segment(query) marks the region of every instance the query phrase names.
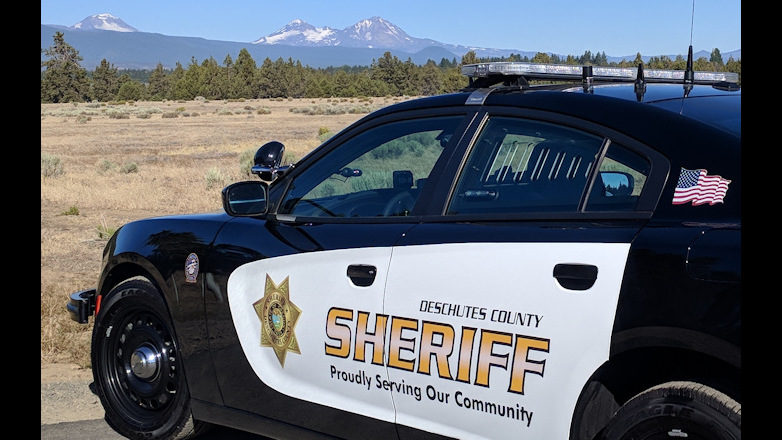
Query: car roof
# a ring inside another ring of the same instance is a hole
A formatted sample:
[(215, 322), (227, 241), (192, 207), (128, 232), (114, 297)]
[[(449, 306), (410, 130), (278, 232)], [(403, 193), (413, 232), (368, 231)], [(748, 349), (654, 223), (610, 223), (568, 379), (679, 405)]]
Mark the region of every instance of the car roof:
[[(708, 125), (740, 140), (740, 109), (741, 93), (740, 88), (730, 89), (708, 85), (693, 85), (686, 94), (682, 84), (647, 84), (640, 103), (632, 83), (610, 83), (595, 85), (587, 92), (581, 85), (563, 84), (536, 86), (526, 89), (498, 87), (485, 97), (482, 105), (491, 106), (496, 105), (536, 109), (569, 115), (599, 123), (604, 126), (621, 130), (625, 126), (633, 133), (631, 126), (640, 121), (649, 128), (649, 120), (661, 121), (659, 110), (685, 117), (689, 120)], [(471, 89), (456, 93), (415, 99), (395, 104), (379, 110), (371, 116), (376, 116), (406, 110), (441, 107), (463, 106), (471, 94)]]

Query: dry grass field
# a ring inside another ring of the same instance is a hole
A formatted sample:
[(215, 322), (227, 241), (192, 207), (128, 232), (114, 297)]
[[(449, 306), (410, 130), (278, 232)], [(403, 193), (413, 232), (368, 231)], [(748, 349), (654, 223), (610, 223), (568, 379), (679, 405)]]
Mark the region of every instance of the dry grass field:
[[(221, 210), (220, 191), (226, 184), (246, 178), (241, 169), (240, 156), (271, 140), (278, 140), (286, 144), (286, 153), (298, 159), (321, 143), (318, 136), (321, 126), (336, 132), (373, 110), (408, 98), (331, 99), (216, 101), (191, 101), (56, 104), (41, 104), (41, 363), (62, 362), (88, 366), (91, 325), (80, 325), (70, 320), (65, 308), (68, 295), (77, 290), (96, 287), (103, 248), (111, 232), (125, 223), (146, 217)], [(58, 157), (62, 174), (44, 176), (44, 155)]]

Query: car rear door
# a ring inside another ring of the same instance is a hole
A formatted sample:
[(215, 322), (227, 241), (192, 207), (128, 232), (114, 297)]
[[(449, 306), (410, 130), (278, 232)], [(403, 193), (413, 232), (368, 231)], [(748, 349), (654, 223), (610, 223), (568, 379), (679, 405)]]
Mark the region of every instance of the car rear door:
[(417, 438), (422, 431), (460, 438), (567, 438), (575, 403), (587, 379), (608, 357), (612, 326), (625, 265), (632, 239), (651, 214), (667, 173), (667, 162), (660, 156), (617, 133), (576, 120), (534, 112), (488, 109), (474, 142), (464, 141), (465, 161), (452, 167), (453, 182), (438, 189), (443, 204), (393, 248), (386, 289), (385, 310), (390, 323), (388, 365), (400, 438)]

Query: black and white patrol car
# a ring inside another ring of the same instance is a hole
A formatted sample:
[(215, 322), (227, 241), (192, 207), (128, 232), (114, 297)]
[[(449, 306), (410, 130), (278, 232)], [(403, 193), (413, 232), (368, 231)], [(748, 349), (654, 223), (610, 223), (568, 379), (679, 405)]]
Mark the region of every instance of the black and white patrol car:
[[(741, 231), (740, 94), (736, 74), (507, 63), (464, 65), (471, 87), (464, 92), (403, 102), (372, 113), (337, 134), (293, 166), (279, 167), (283, 146), (274, 141), (258, 149), (254, 170), (263, 180), (234, 183), (223, 190), (224, 213), (145, 219), (122, 226), (106, 245), (98, 288), (73, 294), (67, 309), (80, 323), (95, 315), (91, 357), (96, 390), (106, 411), (106, 421), (121, 434), (134, 439), (182, 438), (214, 423), (279, 438), (379, 438), (607, 439), (634, 438), (740, 439), (741, 435)], [(560, 83), (530, 86), (529, 81), (542, 79)]]

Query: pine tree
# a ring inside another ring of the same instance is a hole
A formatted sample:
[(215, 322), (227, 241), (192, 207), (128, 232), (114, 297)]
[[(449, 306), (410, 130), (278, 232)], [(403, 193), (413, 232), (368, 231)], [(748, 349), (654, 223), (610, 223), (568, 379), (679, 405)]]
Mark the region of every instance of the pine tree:
[(633, 66), (638, 66), (638, 64), (644, 63), (640, 52), (637, 52), (636, 56), (633, 62)]
[(53, 38), (55, 44), (42, 52), (50, 58), (40, 64), (47, 69), (42, 73), (41, 84), (41, 102), (69, 102), (76, 101), (81, 102), (89, 99), (89, 83), (85, 69), (80, 66), (79, 62), (83, 60), (77, 50), (65, 42), (63, 33), (57, 31)]
[(464, 88), (467, 87), (469, 81), (466, 76), (461, 74), (458, 66), (447, 70), (443, 78), (442, 87), (440, 91), (442, 93), (452, 93)]
[(541, 52), (537, 52), (535, 56), (532, 58), (531, 62), (536, 63), (544, 63), (546, 64), (551, 63), (551, 58), (548, 54)]
[(421, 80), (420, 95), (433, 95), (439, 93), (442, 86), (442, 72), (432, 60), (429, 60), (423, 67), (421, 70)]
[(234, 85), (239, 96), (243, 98), (257, 98), (259, 94), (258, 80), (256, 76), (257, 67), (255, 61), (247, 50), (248, 49), (242, 48), (238, 55), (233, 67), (234, 73)]
[(472, 64), (474, 64), (480, 62), (476, 55), (475, 51), (471, 50), (464, 54), (464, 55), (461, 60), (461, 65)]
[(724, 62), (720, 52), (718, 48), (714, 48), (712, 52), (711, 51), (710, 60), (708, 60), (716, 66), (722, 67), (724, 64)]
[(589, 65), (593, 64), (593, 57), (591, 52), (592, 51), (586, 50), (582, 56), (578, 59), (578, 64), (585, 65)]
[(185, 70), (182, 66), (177, 60), (175, 68), (168, 78), (168, 83), (169, 85), (167, 99), (182, 99), (177, 97), (177, 92), (176, 90), (179, 84), (184, 78), (185, 74)]
[(123, 82), (118, 91), (116, 95), (116, 100), (141, 100), (146, 99), (147, 92), (145, 86), (141, 83), (137, 81), (128, 78), (128, 81)]
[(734, 60), (732, 55), (727, 62), (725, 66), (725, 70), (729, 72), (737, 73), (739, 75), (738, 84), (741, 85), (741, 60), (739, 59), (738, 61)]
[(119, 90), (120, 85), (119, 82), (118, 70), (104, 58), (96, 68), (92, 76), (91, 93), (92, 99), (105, 102), (114, 99)]
[(168, 78), (162, 64), (158, 63), (156, 67), (149, 76), (148, 92), (151, 100), (158, 101), (164, 99), (168, 94), (170, 86), (169, 85)]

